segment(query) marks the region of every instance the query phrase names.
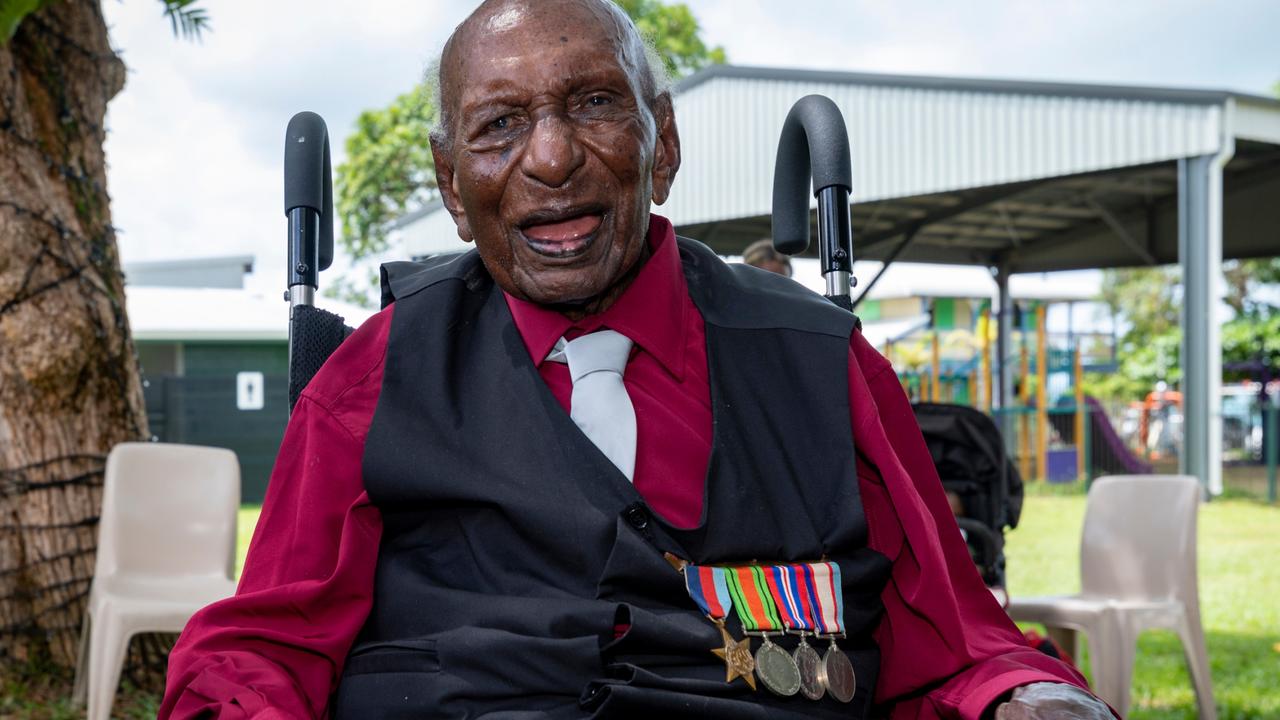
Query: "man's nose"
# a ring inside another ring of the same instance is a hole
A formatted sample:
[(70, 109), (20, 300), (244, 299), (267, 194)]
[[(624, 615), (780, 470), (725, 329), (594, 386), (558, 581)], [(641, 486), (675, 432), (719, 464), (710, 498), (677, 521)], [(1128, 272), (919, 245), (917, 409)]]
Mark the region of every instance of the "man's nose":
[(584, 162), (585, 153), (575, 134), (574, 128), (560, 114), (548, 114), (536, 120), (522, 159), (522, 171), (531, 178), (549, 187), (558, 187), (566, 183)]

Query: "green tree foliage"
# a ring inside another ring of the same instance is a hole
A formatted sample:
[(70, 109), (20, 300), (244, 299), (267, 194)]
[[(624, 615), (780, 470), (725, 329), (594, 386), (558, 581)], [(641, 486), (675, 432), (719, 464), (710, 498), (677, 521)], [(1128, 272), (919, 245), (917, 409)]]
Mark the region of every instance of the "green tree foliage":
[(726, 63), (726, 55), (722, 46), (708, 48), (700, 37), (701, 27), (685, 3), (666, 4), (657, 0), (614, 0), (635, 22), (641, 33), (652, 43), (666, 64), (667, 72), (673, 77), (682, 77), (709, 65)]
[(1260, 292), (1269, 286), (1280, 284), (1280, 258), (1266, 258), (1224, 262), (1224, 277), (1226, 284), (1224, 300), (1235, 312), (1236, 316), (1246, 316), (1266, 313), (1273, 307), (1264, 301), (1259, 301)]
[[(359, 116), (353, 133), (345, 140), (346, 159), (336, 170), (336, 209), (341, 219), (341, 245), (357, 262), (388, 250), (388, 235), (396, 219), (425, 205), (436, 197), (434, 167), (428, 144), (428, 133), (437, 113), (428, 85), (424, 81), (394, 100), (388, 107), (366, 111)], [(673, 77), (680, 77), (708, 65), (726, 62), (723, 47), (710, 48), (701, 40), (699, 24), (685, 3), (665, 3), (658, 0), (615, 0), (653, 43)], [(342, 278), (328, 287), (324, 294), (349, 300), (359, 300), (363, 295), (353, 282)]]
[(423, 205), (435, 196), (435, 177), (428, 135), (436, 114), (431, 92), (425, 83), (419, 83), (410, 91), (397, 97), (387, 108), (362, 112), (356, 122), (355, 130), (345, 141), (347, 160), (337, 168), (336, 208), (341, 218), (342, 242), (346, 250), (358, 259), (385, 251), (388, 232), (393, 221), (404, 214)]
[(1180, 271), (1175, 265), (1151, 268), (1129, 268), (1103, 271), (1102, 299), (1112, 314), (1128, 327), (1117, 340), (1118, 372), (1088, 378), (1086, 392), (1108, 398), (1131, 400), (1142, 398), (1159, 380), (1175, 384), (1180, 378), (1179, 360), (1180, 326)]
[[(1225, 302), (1234, 310), (1235, 317), (1224, 325), (1221, 332), (1224, 364), (1250, 362), (1262, 362), (1275, 368), (1280, 366), (1280, 307), (1273, 303), (1280, 294), (1280, 258), (1266, 258), (1224, 262), (1224, 274), (1226, 282)], [(1228, 371), (1229, 376), (1239, 374)]]
[[(1110, 270), (1104, 272), (1102, 299), (1127, 328), (1117, 342), (1118, 373), (1089, 378), (1090, 391), (1105, 397), (1129, 400), (1141, 398), (1161, 379), (1175, 386), (1181, 379), (1179, 358), (1181, 337), (1180, 318), (1182, 293), (1179, 268), (1172, 266)], [(1280, 307), (1273, 303), (1280, 294), (1280, 258), (1228, 261), (1224, 263), (1225, 292), (1223, 300), (1233, 311), (1233, 317), (1221, 327), (1223, 364), (1262, 362), (1280, 368)], [(1245, 374), (1227, 371), (1227, 378)]]

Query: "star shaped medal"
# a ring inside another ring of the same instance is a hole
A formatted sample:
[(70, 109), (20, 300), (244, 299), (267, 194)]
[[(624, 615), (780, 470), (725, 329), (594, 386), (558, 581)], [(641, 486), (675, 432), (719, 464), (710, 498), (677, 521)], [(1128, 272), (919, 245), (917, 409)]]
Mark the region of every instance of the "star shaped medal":
[(754, 674), (755, 662), (750, 649), (750, 638), (745, 638), (740, 641), (734, 639), (725, 626), (723, 619), (711, 618), (721, 632), (724, 648), (713, 648), (711, 652), (724, 660), (726, 664), (726, 682), (731, 682), (738, 677), (742, 677), (752, 689), (756, 691), (756, 683)]
[(740, 676), (752, 690), (756, 690), (755, 661), (750, 650), (750, 639), (736, 640), (725, 626), (725, 619), (732, 607), (732, 601), (725, 576), (726, 568), (685, 564), (680, 569), (684, 576), (686, 587), (690, 596), (701, 610), (716, 626), (720, 631), (724, 645), (722, 648), (714, 648), (710, 651), (726, 663), (726, 682), (732, 682)]

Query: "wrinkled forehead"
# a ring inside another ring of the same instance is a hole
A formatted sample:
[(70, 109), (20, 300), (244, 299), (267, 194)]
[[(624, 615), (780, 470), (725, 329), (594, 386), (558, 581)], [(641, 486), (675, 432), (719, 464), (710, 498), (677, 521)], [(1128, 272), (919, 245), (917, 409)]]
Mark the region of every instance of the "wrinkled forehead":
[(447, 44), (441, 63), (442, 101), (455, 109), (462, 94), (480, 84), (497, 79), (505, 79), (513, 83), (545, 83), (581, 74), (619, 71), (625, 74), (633, 92), (642, 96), (642, 74), (645, 70), (644, 45), (629, 22), (611, 2), (596, 0), (508, 0), (484, 4), (457, 29)]

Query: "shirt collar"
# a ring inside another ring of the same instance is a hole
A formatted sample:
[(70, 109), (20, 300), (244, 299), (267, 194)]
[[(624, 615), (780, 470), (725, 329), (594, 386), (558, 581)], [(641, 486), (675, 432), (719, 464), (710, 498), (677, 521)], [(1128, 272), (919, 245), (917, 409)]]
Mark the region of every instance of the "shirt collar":
[(607, 327), (627, 335), (637, 347), (652, 355), (677, 379), (683, 379), (687, 286), (682, 269), (673, 227), (668, 219), (651, 213), (647, 239), (650, 257), (627, 289), (606, 311), (574, 322), (558, 312), (504, 293), (515, 324), (535, 365), (540, 365), (561, 336), (581, 334)]

